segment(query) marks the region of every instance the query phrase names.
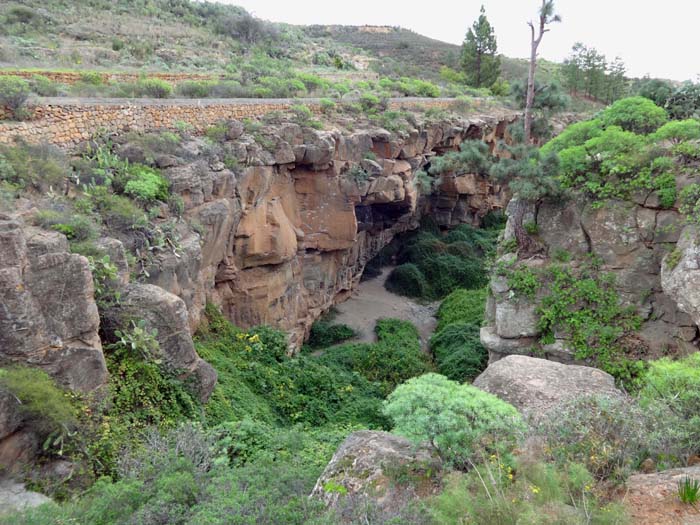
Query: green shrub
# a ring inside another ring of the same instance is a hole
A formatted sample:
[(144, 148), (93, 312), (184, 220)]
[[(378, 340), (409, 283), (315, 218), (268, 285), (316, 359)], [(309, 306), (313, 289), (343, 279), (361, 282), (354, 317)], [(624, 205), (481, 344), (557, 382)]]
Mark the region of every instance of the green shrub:
[(182, 82), (177, 85), (177, 93), (182, 96), (188, 98), (205, 98), (211, 96), (213, 85), (213, 83), (208, 81), (198, 81), (188, 80)]
[(126, 182), (124, 186), (124, 193), (146, 204), (151, 204), (157, 201), (166, 202), (169, 196), (169, 182), (160, 173), (153, 169), (142, 165), (134, 164), (129, 166), (126, 175)]
[(4, 106), (10, 110), (15, 115), (24, 105), (31, 91), (29, 83), (21, 77), (12, 75), (2, 75), (0, 78), (0, 106)]
[(23, 416), (32, 421), (34, 427), (39, 429), (46, 434), (54, 432), (72, 429), (77, 423), (77, 408), (72, 399), (70, 394), (57, 386), (56, 384), (44, 371), (34, 368), (16, 366), (7, 368), (0, 368), (0, 387), (9, 392), (20, 401), (19, 409)]
[(405, 263), (393, 269), (386, 281), (385, 285), (388, 290), (399, 295), (411, 297), (424, 297), (428, 295), (428, 285), (424, 276), (418, 267), (412, 263)]
[(581, 464), (571, 464), (560, 467), (548, 464), (520, 459), (513, 466), (497, 456), (466, 474), (454, 473), (448, 478), (443, 491), (428, 504), (433, 523), (448, 525), (461, 525), (465, 523), (477, 523), (481, 525), (563, 524), (572, 525), (623, 525), (627, 523), (623, 505), (612, 503), (604, 504), (595, 497), (594, 480)]
[(685, 358), (675, 361), (665, 358), (651, 362), (640, 393), (642, 406), (649, 410), (655, 403), (661, 403), (658, 409), (676, 416), (679, 420), (666, 431), (676, 434), (674, 446), (675, 451), (668, 451), (672, 455), (678, 454), (685, 457), (678, 458), (682, 463), (694, 454), (700, 452), (700, 388), (700, 353), (695, 353)]
[(437, 312), (438, 324), (436, 330), (438, 333), (444, 328), (454, 323), (468, 323), (480, 327), (483, 321), (486, 300), (488, 289), (484, 288), (471, 290), (457, 289), (446, 297), (441, 304)]
[(648, 455), (649, 451), (655, 447), (651, 435), (648, 431), (644, 411), (632, 401), (619, 396), (595, 395), (571, 400), (550, 413), (538, 423), (536, 433), (546, 441), (549, 454), (562, 465), (571, 462), (583, 463), (591, 473), (598, 479), (624, 480)]
[(541, 153), (546, 154), (552, 152), (560, 152), (566, 149), (577, 146), (581, 146), (589, 140), (603, 134), (603, 124), (599, 119), (594, 119), (575, 123), (569, 126), (559, 135), (548, 142), (541, 148)]
[(65, 235), (69, 240), (78, 242), (97, 239), (99, 232), (99, 228), (90, 217), (76, 213), (71, 210), (65, 210), (62, 212), (48, 209), (38, 211), (34, 217), (35, 222), (41, 227), (57, 231)]
[(482, 345), (480, 341), (480, 326), (475, 324), (460, 322), (455, 322), (446, 326), (431, 338), (430, 344), (438, 372), (450, 379), (461, 382), (470, 381), (474, 379), (485, 370), (488, 363), (488, 352)]
[(695, 506), (700, 500), (700, 481), (686, 476), (686, 477), (678, 482), (678, 493), (680, 501), (685, 504)]
[(669, 96), (666, 102), (666, 107), (671, 118), (678, 120), (698, 117), (698, 111), (700, 108), (700, 84), (694, 84), (690, 82), (686, 82)]
[(649, 99), (642, 97), (629, 97), (615, 102), (601, 113), (600, 120), (605, 127), (618, 126), (627, 131), (639, 134), (649, 134), (654, 132), (666, 123), (668, 119), (666, 111), (655, 104)]
[(675, 144), (680, 143), (684, 141), (700, 139), (700, 121), (693, 119), (687, 119), (689, 120), (676, 121), (672, 121), (665, 124), (656, 131), (653, 136), (653, 140), (658, 141), (668, 140)]
[(679, 210), (689, 222), (700, 223), (700, 184), (694, 183), (683, 188), (679, 197), (680, 203)]
[(322, 319), (317, 321), (312, 325), (307, 343), (312, 348), (325, 348), (352, 338), (356, 335), (354, 330), (346, 324), (336, 324)]
[(396, 388), (385, 402), (384, 411), (394, 422), (394, 432), (401, 435), (418, 444), (427, 442), (445, 462), (464, 470), (476, 461), (481, 454), (489, 454), (496, 451), (509, 451), (514, 447), (524, 426), (516, 409), (492, 395), (469, 385), (462, 385), (437, 374), (430, 373), (410, 380)]
[(154, 98), (167, 98), (171, 95), (173, 90), (172, 85), (165, 81), (157, 78), (146, 78), (138, 81), (136, 85), (137, 90), (142, 96)]
[(34, 145), (20, 142), (10, 146), (0, 146), (0, 180), (14, 184), (23, 189), (36, 189), (42, 191), (50, 189), (59, 190), (63, 184), (69, 171), (65, 156), (56, 148), (46, 145)]
[(397, 385), (406, 380), (429, 371), (429, 364), (425, 354), (421, 348), (419, 335), (416, 329), (410, 322), (392, 319), (382, 319), (376, 322), (375, 330), (378, 341), (372, 344), (351, 344), (333, 348), (326, 351), (319, 361), (332, 366), (339, 366), (345, 369), (358, 373), (371, 382), (380, 385), (381, 391), (385, 395), (392, 391)]
[(100, 73), (93, 71), (85, 71), (80, 74), (80, 78), (81, 82), (92, 85), (98, 86), (103, 84), (104, 82), (102, 75)]
[(60, 95), (59, 85), (43, 75), (36, 74), (31, 77), (30, 84), (31, 90), (38, 95), (44, 97), (54, 97)]

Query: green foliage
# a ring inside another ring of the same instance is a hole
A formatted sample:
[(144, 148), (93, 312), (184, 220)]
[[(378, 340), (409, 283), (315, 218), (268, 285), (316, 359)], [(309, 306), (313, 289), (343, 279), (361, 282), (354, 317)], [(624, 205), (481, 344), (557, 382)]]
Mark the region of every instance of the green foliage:
[(493, 86), (500, 74), (501, 61), (497, 51), (497, 42), (494, 30), (486, 16), (484, 7), (482, 5), (479, 18), (468, 31), (462, 46), (461, 57), (461, 65), (466, 77), (466, 83), (477, 88)]
[(472, 290), (458, 289), (447, 296), (442, 302), (437, 312), (438, 324), (435, 331), (438, 333), (444, 328), (454, 323), (464, 322), (473, 324), (480, 327), (483, 321), (486, 298), (488, 293), (486, 288)]
[(467, 474), (454, 473), (447, 479), (446, 486), (442, 493), (431, 501), (429, 508), (434, 523), (449, 525), (461, 525), (465, 523), (477, 523), (484, 525), (566, 524), (571, 525), (623, 525), (628, 523), (622, 505), (610, 503), (605, 505), (594, 496), (594, 480), (582, 465), (574, 463), (560, 467), (544, 463), (520, 459), (512, 465), (504, 459), (495, 456)]
[(551, 152), (542, 153), (536, 148), (526, 145), (516, 145), (508, 148), (511, 158), (502, 158), (491, 167), (490, 174), (493, 179), (502, 184), (507, 184), (513, 193), (527, 201), (538, 201), (544, 199), (559, 199), (565, 196), (558, 177), (560, 169), (559, 157)]
[(168, 200), (169, 192), (169, 182), (158, 172), (155, 169), (136, 164), (128, 166), (124, 187), (124, 193), (138, 200), (147, 204), (151, 204), (157, 201), (164, 202)]
[(32, 422), (33, 427), (39, 430), (46, 435), (55, 432), (67, 431), (75, 427), (77, 423), (77, 406), (73, 401), (70, 394), (57, 386), (55, 382), (43, 371), (36, 368), (15, 366), (7, 368), (0, 368), (0, 387), (10, 393), (20, 402), (19, 410), (24, 417)]
[(51, 209), (45, 209), (37, 212), (34, 217), (35, 223), (41, 227), (57, 231), (65, 235), (69, 241), (74, 241), (79, 242), (97, 239), (99, 232), (99, 228), (90, 217), (76, 213), (71, 210), (65, 210), (59, 211)]
[(480, 328), (478, 324), (457, 322), (447, 326), (431, 337), (431, 350), (434, 355), (437, 371), (449, 379), (461, 382), (470, 381), (474, 379), (485, 370), (488, 363), (488, 352), (482, 345), (480, 341)]
[(588, 263), (580, 267), (578, 271), (554, 265), (549, 268), (545, 278), (549, 293), (541, 300), (538, 310), (539, 324), (543, 341), (551, 341), (555, 332), (567, 333), (567, 344), (571, 346), (577, 359), (592, 359), (598, 367), (613, 375), (620, 382), (633, 389), (640, 376), (644, 374), (645, 366), (642, 361), (631, 361), (625, 358), (624, 336), (640, 327), (641, 321), (632, 309), (621, 306), (621, 301), (614, 284), (614, 276), (600, 272), (596, 264)]
[(665, 106), (670, 117), (677, 120), (693, 118), (699, 117), (700, 103), (700, 84), (695, 84), (687, 82), (673, 92), (667, 100)]
[(700, 184), (694, 183), (683, 188), (679, 196), (680, 204), (679, 210), (686, 218), (689, 222), (696, 223), (700, 223)]
[(644, 135), (653, 133), (667, 122), (668, 118), (665, 110), (659, 107), (650, 100), (643, 97), (629, 97), (616, 102), (604, 110), (600, 115), (600, 120), (605, 127), (618, 126), (625, 131)]
[(147, 97), (154, 98), (167, 98), (171, 95), (173, 90), (172, 85), (165, 81), (157, 78), (148, 78), (139, 80), (136, 86), (138, 91)]
[[(554, 113), (565, 110), (570, 105), (571, 101), (558, 83), (554, 82), (543, 84), (536, 80), (535, 85), (535, 95), (533, 108), (546, 115), (550, 113)], [(523, 81), (512, 85), (512, 93), (515, 100), (521, 108), (525, 107), (527, 88), (527, 82)]]
[(588, 97), (609, 103), (621, 98), (627, 90), (626, 67), (619, 57), (609, 63), (606, 58), (594, 48), (578, 42), (573, 45), (572, 53), (564, 62), (562, 69), (564, 83), (571, 93), (584, 95)]
[(637, 95), (650, 99), (659, 107), (665, 107), (668, 100), (674, 92), (673, 86), (668, 82), (658, 79), (651, 79), (647, 78), (639, 85)]
[(4, 106), (9, 109), (12, 113), (16, 115), (18, 111), (23, 107), (31, 91), (29, 83), (21, 77), (12, 75), (2, 75), (0, 78), (0, 106)]
[(328, 320), (322, 318), (312, 325), (307, 343), (312, 348), (325, 348), (352, 338), (356, 335), (354, 330), (346, 324), (335, 324)]
[(678, 482), (678, 494), (680, 501), (684, 504), (695, 506), (700, 500), (700, 481), (687, 476)]
[(648, 456), (648, 451), (654, 447), (652, 436), (648, 433), (646, 417), (643, 410), (632, 401), (619, 396), (596, 395), (571, 400), (559, 407), (540, 422), (535, 432), (546, 441), (546, 451), (561, 465), (571, 462), (583, 463), (598, 480), (608, 479), (623, 480)]
[(387, 78), (380, 79), (378, 83), (379, 87), (385, 90), (394, 92), (398, 94), (406, 96), (434, 98), (439, 97), (441, 93), (439, 86), (428, 81), (414, 78), (402, 77), (396, 80)]
[(523, 425), (517, 410), (494, 396), (469, 385), (462, 385), (437, 374), (430, 373), (410, 380), (396, 388), (386, 399), (384, 412), (395, 422), (394, 431), (417, 444), (427, 442), (443, 460), (460, 469), (467, 469), (480, 455), (498, 451), (509, 451), (515, 446)]
[(44, 191), (50, 188), (58, 190), (64, 182), (69, 170), (65, 157), (61, 152), (54, 148), (46, 145), (35, 145), (19, 142), (13, 145), (7, 146), (0, 145), (0, 180), (16, 185), (23, 189), (33, 189)]
[(306, 356), (291, 358), (286, 356), (287, 344), (284, 334), (268, 328), (260, 328), (246, 332), (236, 329), (211, 306), (207, 306), (209, 325), (196, 339), (196, 348), (199, 355), (218, 371), (218, 382), (206, 409), (207, 420), (213, 424), (249, 417), (270, 423), (322, 425), (328, 423), (361, 423), (382, 428), (386, 423), (380, 412), (381, 395), (379, 389), (365, 378), (324, 356), (318, 358)]
[(455, 174), (460, 175), (466, 173), (471, 173), (483, 175), (488, 175), (493, 162), (490, 153), (488, 145), (482, 141), (478, 140), (470, 140), (461, 144), (459, 152), (450, 152), (436, 157), (432, 160), (429, 172), (432, 175), (439, 176), (445, 174)]
[(641, 405), (648, 410), (653, 408), (654, 404), (660, 404), (660, 410), (674, 416), (675, 421), (664, 426), (667, 432), (674, 434), (674, 439), (672, 455), (681, 456), (676, 459), (683, 463), (692, 455), (700, 452), (700, 390), (700, 354), (695, 353), (685, 358), (675, 361), (665, 358), (650, 362), (640, 393)]
[(319, 362), (332, 366), (339, 366), (345, 369), (358, 373), (371, 382), (379, 385), (383, 395), (388, 394), (399, 384), (406, 380), (424, 373), (430, 369), (428, 360), (420, 345), (419, 335), (416, 329), (410, 322), (392, 319), (379, 319), (376, 325), (377, 342), (370, 344), (351, 344), (329, 349), (319, 358)]
[(484, 257), (493, 252), (498, 231), (477, 229), (468, 225), (460, 225), (443, 238), (437, 233), (422, 229), (402, 240), (397, 257), (399, 264), (389, 276), (385, 285), (387, 289), (400, 295), (438, 299), (445, 296), (458, 288), (474, 289), (483, 286), (486, 280), (486, 273), (484, 269)]
[(209, 81), (200, 81), (188, 80), (179, 83), (176, 89), (177, 93), (182, 96), (188, 98), (205, 98), (211, 96), (213, 83)]
[(660, 127), (653, 135), (653, 140), (658, 141), (668, 140), (674, 144), (678, 144), (684, 141), (700, 139), (700, 121), (693, 119), (669, 122)]
[(31, 76), (30, 82), (31, 90), (38, 95), (44, 97), (54, 97), (60, 94), (59, 84), (55, 83), (45, 76), (37, 74)]
[(597, 119), (593, 119), (575, 123), (569, 126), (560, 134), (541, 147), (541, 154), (547, 154), (551, 152), (560, 152), (569, 148), (585, 144), (587, 141), (602, 134), (603, 128), (601, 121)]

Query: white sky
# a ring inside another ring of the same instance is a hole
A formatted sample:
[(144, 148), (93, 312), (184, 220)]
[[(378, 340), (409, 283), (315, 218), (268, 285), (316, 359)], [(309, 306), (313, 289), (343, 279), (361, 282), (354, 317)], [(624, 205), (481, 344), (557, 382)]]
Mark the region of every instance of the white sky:
[[(700, 69), (700, 0), (556, 0), (557, 11), (563, 18), (542, 41), (540, 56), (558, 62), (565, 58), (576, 40), (595, 47), (610, 59), (619, 56), (626, 62), (629, 76), (652, 76), (677, 80), (697, 79)], [(431, 2), (411, 0), (219, 0), (229, 4), (241, 5), (258, 17), (272, 21), (296, 24), (397, 25), (446, 42), (461, 43), (468, 27), (478, 17), (480, 5), (484, 4), (489, 18), (496, 31), (500, 52), (511, 57), (527, 57), (529, 53), (529, 30), (525, 21), (535, 17), (540, 0), (470, 0)]]

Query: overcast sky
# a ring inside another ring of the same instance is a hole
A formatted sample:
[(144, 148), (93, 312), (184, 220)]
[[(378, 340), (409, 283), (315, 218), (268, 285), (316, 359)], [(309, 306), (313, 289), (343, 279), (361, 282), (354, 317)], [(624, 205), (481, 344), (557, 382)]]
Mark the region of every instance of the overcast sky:
[[(700, 0), (556, 0), (557, 9), (564, 21), (556, 26), (543, 39), (540, 56), (551, 60), (562, 61), (576, 41), (581, 41), (596, 48), (610, 60), (619, 55), (625, 62), (630, 76), (648, 75), (677, 80), (697, 79), (700, 69)], [(484, 4), (489, 18), (496, 31), (500, 51), (510, 57), (527, 57), (529, 53), (529, 31), (525, 21), (535, 17), (540, 0), (468, 0), (433, 2), (410, 0), (224, 0), (228, 3), (242, 6), (257, 16), (268, 20), (298, 24), (397, 25), (446, 42), (461, 43), (467, 28), (478, 16), (480, 5)]]

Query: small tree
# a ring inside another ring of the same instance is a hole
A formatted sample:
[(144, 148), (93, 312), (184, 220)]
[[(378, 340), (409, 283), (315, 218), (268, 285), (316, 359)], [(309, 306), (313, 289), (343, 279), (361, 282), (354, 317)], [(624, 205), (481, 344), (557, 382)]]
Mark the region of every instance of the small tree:
[(30, 86), (28, 82), (19, 76), (9, 75), (7, 76), (0, 76), (0, 106), (3, 106), (10, 110), (14, 116), (17, 116), (18, 111), (21, 110), (30, 94)]
[(438, 374), (430, 373), (412, 379), (397, 387), (385, 401), (384, 413), (395, 421), (394, 431), (418, 444), (427, 442), (444, 461), (460, 468), (467, 468), (478, 454), (510, 449), (515, 445), (523, 426), (522, 419), (514, 407), (492, 395), (470, 385), (463, 385)]
[(496, 81), (500, 73), (500, 58), (497, 54), (497, 43), (495, 33), (486, 16), (484, 8), (482, 4), (479, 18), (468, 31), (463, 44), (461, 62), (468, 84), (475, 87), (491, 87)]
[(531, 32), (531, 52), (528, 76), (527, 96), (525, 110), (525, 120), (524, 127), (526, 140), (530, 142), (532, 125), (532, 111), (535, 95), (535, 73), (538, 49), (544, 35), (548, 31), (547, 26), (553, 23), (561, 21), (560, 15), (554, 15), (554, 0), (542, 0), (542, 4), (539, 14), (538, 30), (532, 21), (528, 22)]

